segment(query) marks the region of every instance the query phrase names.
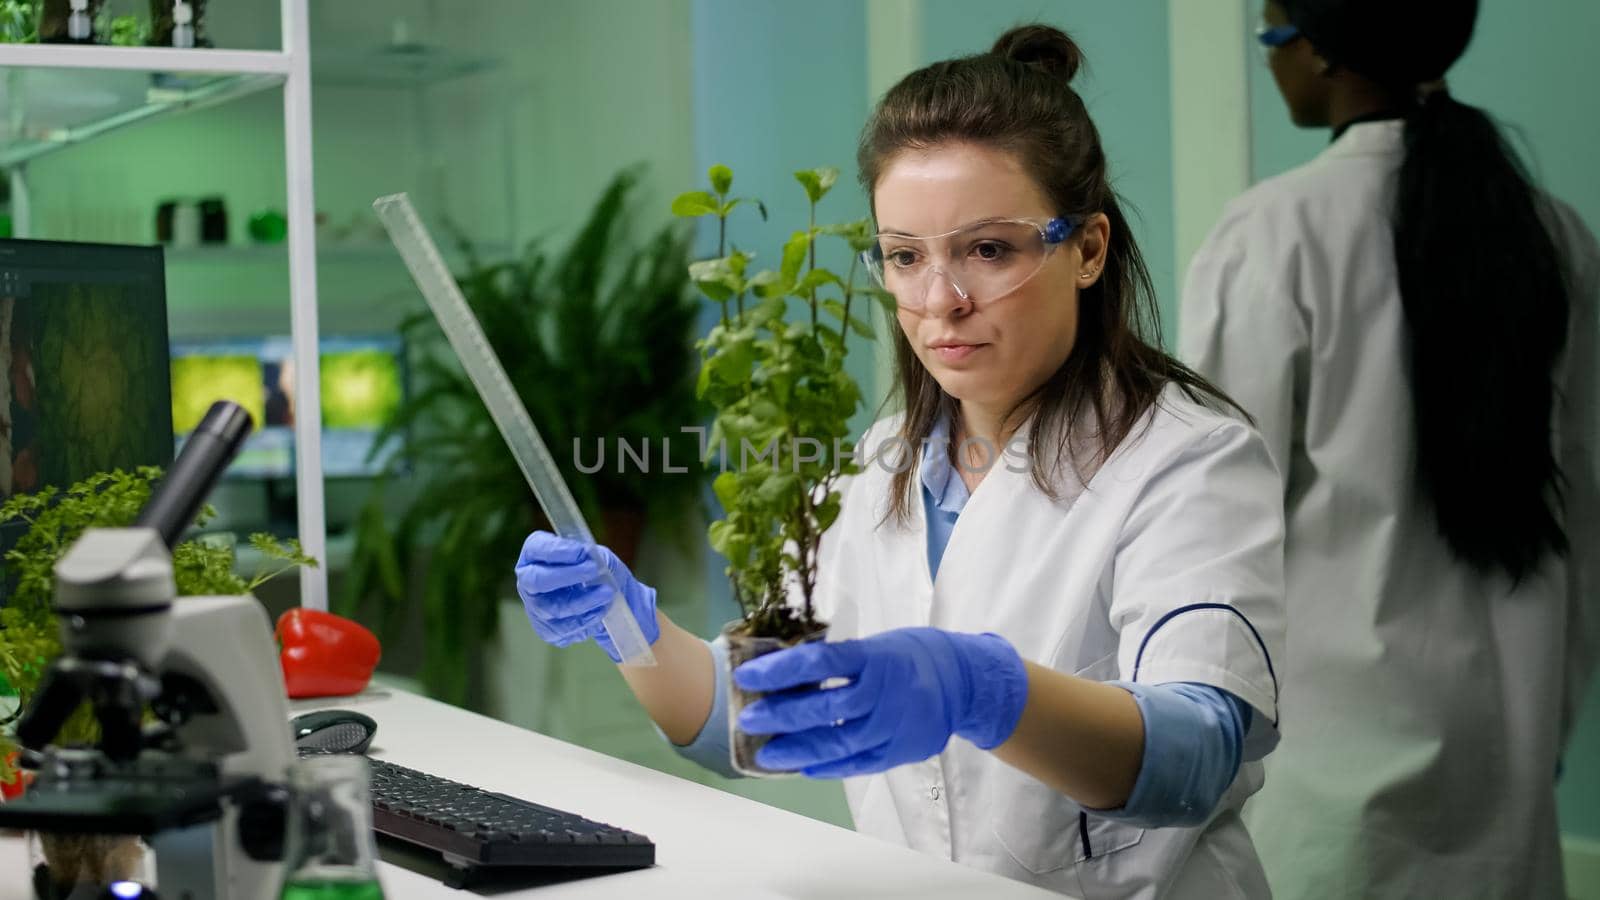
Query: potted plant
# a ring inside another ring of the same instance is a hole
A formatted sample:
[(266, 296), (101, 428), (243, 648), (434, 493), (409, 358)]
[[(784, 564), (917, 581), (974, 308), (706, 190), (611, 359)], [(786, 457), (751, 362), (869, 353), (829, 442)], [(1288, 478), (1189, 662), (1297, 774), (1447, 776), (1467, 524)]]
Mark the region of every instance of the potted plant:
[[(39, 41), (43, 0), (0, 0), (0, 44), (15, 43), (35, 43)], [(148, 39), (149, 25), (138, 16), (133, 14), (115, 15), (97, 3), (93, 24), (93, 33), (101, 42), (117, 46), (141, 46)], [(52, 11), (46, 24), (58, 32), (63, 26), (65, 13)]]
[(96, 33), (104, 43), (114, 46), (144, 46), (149, 39), (150, 24), (135, 14), (111, 15), (103, 13), (95, 28)]
[[(0, 783), (20, 787), (22, 777), (16, 766), (18, 748), (10, 729), (30, 700), (50, 662), (61, 652), (59, 625), (51, 607), (55, 564), (86, 529), (93, 527), (127, 527), (136, 520), (162, 470), (144, 466), (133, 472), (114, 471), (95, 475), (61, 491), (49, 486), (35, 493), (13, 495), (0, 508), (0, 523), (22, 522), (26, 529), (5, 556), (0, 575), (12, 588), (0, 613), (0, 692), (15, 696), (17, 707), (0, 721)], [(300, 565), (316, 565), (293, 540), (281, 542), (266, 534), (251, 535), (251, 544), (277, 566), (245, 579), (235, 573), (233, 547), (199, 539), (183, 541), (173, 549), (174, 579), (179, 596), (246, 594), (277, 574)], [(35, 874), (66, 888), (57, 895), (65, 897), (74, 881), (111, 881), (131, 877), (143, 858), (136, 836), (112, 835), (40, 834), (37, 839), (47, 871)], [(99, 737), (91, 708), (86, 705), (70, 717), (54, 741), (63, 746), (91, 744)], [(197, 520), (202, 525), (214, 514), (208, 506)]]
[(39, 0), (0, 0), (0, 43), (34, 43), (38, 41), (39, 13)]
[[(730, 197), (733, 173), (720, 164), (708, 170), (712, 190), (685, 193), (674, 200), (673, 213), (687, 217), (716, 216), (719, 255), (690, 266), (691, 279), (720, 310), (719, 319), (699, 345), (703, 358), (696, 390), (716, 411), (708, 446), (723, 455), (725, 468), (712, 483), (724, 516), (709, 526), (709, 544), (729, 560), (725, 571), (744, 616), (724, 627), (731, 668), (760, 655), (825, 636), (826, 624), (817, 619), (813, 603), (821, 538), (840, 513), (839, 478), (858, 471), (847, 423), (861, 401), (860, 389), (844, 367), (852, 333), (872, 341), (873, 329), (860, 315), (881, 292), (856, 282), (858, 253), (872, 244), (870, 220), (818, 226), (815, 209), (837, 179), (836, 168), (804, 170), (794, 174), (808, 197), (808, 223), (785, 242), (777, 269), (750, 272), (751, 254), (728, 247), (727, 218), (747, 198)], [(850, 248), (852, 264), (844, 277), (817, 265), (817, 244), (823, 238), (841, 238)], [(775, 774), (756, 764), (754, 756), (766, 739), (733, 731), (733, 766), (748, 774)], [(730, 677), (730, 722), (759, 695), (741, 691)]]
[[(634, 168), (615, 176), (566, 250), (555, 254), (534, 243), (518, 259), (486, 264), (465, 241), (466, 269), (456, 279), (596, 536), (631, 564), (645, 522), (678, 523), (699, 512), (702, 487), (695, 435), (683, 429), (703, 419), (694, 395), (693, 333), (698, 307), (687, 290), (688, 236), (681, 227), (668, 226), (639, 241), (628, 234), (629, 200), (640, 179)], [(402, 325), (408, 346), (416, 348), (418, 389), (389, 427), (410, 435), (404, 466), (424, 475), (410, 480), (398, 469), (380, 478), (356, 526), (356, 549), (339, 609), (347, 614), (377, 603), (380, 635), (389, 643), (413, 605), (405, 574), (422, 548), (430, 553), (422, 595), (423, 687), (442, 700), (469, 706), (482, 702), (481, 654), (495, 637), (515, 551), (530, 530), (548, 527), (534, 497), (469, 379), (460, 368), (430, 313), (423, 312)], [(418, 484), (412, 497), (390, 499), (399, 484)]]

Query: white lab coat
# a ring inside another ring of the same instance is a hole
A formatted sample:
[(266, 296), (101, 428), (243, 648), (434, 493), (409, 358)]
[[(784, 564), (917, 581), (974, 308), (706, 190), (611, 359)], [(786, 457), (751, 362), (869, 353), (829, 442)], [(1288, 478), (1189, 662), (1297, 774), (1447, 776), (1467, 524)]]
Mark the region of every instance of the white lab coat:
[[(884, 520), (890, 489), (889, 465), (871, 462), (845, 485), (841, 518), (825, 536), (819, 561), (818, 608), (831, 623), (830, 640), (860, 637), (908, 625), (1001, 634), (1028, 660), (1099, 681), (1202, 682), (1233, 692), (1255, 709), (1244, 758), (1258, 760), (1276, 741), (1277, 698), (1274, 676), (1283, 631), (1280, 480), (1258, 435), (1242, 423), (1194, 404), (1169, 389), (1146, 422), (1091, 479), (1086, 492), (1072, 480), (1056, 502), (1035, 487), (1020, 454), (1006, 456), (978, 485), (956, 524), (935, 580), (931, 583), (920, 494), (909, 527)], [(1084, 812), (1073, 801), (959, 738), (935, 759), (845, 781), (847, 797), (858, 831), (1074, 896), (1093, 898), (1222, 898), (1267, 896), (1263, 873), (1238, 815), (1241, 804), (1260, 784), (1260, 762), (1246, 762), (1213, 816), (1202, 826), (1148, 831)], [(897, 432), (897, 420), (885, 420), (871, 429), (861, 445), (869, 450)]]
[[(1475, 574), (1452, 559), (1416, 486), (1406, 327), (1398, 290), (1389, 217), (1403, 151), (1401, 122), (1357, 124), (1309, 165), (1259, 185), (1234, 201), (1192, 265), (1185, 288), (1180, 332), (1185, 357), (1254, 414), (1286, 481), (1289, 638), (1282, 678), (1282, 745), (1267, 762), (1267, 784), (1244, 813), (1278, 897), (1563, 897), (1553, 785), (1560, 750), (1596, 655), (1597, 569), (1596, 342), (1600, 253), (1572, 210), (1552, 201), (1549, 218), (1574, 275), (1573, 324), (1557, 383), (1563, 400), (1554, 426), (1567, 483), (1568, 560), (1552, 560), (1521, 585)], [(1505, 302), (1516, 302), (1516, 272), (1505, 273)]]

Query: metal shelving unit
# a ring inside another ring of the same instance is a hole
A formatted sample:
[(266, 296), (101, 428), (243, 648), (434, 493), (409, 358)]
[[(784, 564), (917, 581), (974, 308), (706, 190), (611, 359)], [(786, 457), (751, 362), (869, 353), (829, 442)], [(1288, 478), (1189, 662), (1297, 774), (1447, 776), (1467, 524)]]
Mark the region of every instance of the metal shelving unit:
[[(299, 538), (306, 553), (322, 561), (326, 556), (318, 365), (318, 319), (311, 118), (311, 75), (307, 0), (280, 0), (283, 46), (281, 51), (192, 50), (61, 45), (0, 45), (0, 68), (7, 73), (6, 141), (0, 148), (0, 165), (7, 167), (11, 182), (14, 226), (19, 236), (27, 236), (29, 213), (26, 161), (136, 122), (148, 121), (177, 111), (216, 104), (281, 84), (283, 99), (291, 325), (294, 363), (299, 374), (295, 387), (296, 482)], [(30, 128), (17, 74), (25, 70), (141, 73), (161, 76), (150, 90), (130, 102), (109, 104), (115, 108), (57, 128)], [(327, 609), (326, 566), (301, 569), (301, 605)]]
[(71, 107), (51, 109), (64, 86), (50, 77), (62, 74), (54, 69), (31, 70), (19, 67), (6, 70), (0, 102), (14, 114), (14, 122), (0, 124), (0, 169), (13, 169), (35, 159), (134, 124), (176, 113), (220, 104), (281, 85), (284, 77), (273, 74), (224, 74), (151, 76), (147, 73), (112, 70), (95, 70), (96, 79), (83, 79), (75, 72), (76, 83), (69, 89), (93, 95), (97, 101), (85, 116)]

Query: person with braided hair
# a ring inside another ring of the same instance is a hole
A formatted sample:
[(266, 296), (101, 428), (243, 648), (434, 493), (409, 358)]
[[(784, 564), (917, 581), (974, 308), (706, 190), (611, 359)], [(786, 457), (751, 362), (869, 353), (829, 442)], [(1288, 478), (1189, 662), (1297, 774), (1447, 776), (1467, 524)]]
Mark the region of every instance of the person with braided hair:
[(1253, 413), (1285, 480), (1288, 635), (1282, 677), (1282, 743), (1266, 765), (1266, 784), (1244, 812), (1278, 898), (1563, 898), (1564, 893), (1554, 787), (1560, 758), (1600, 645), (1600, 355), (1600, 248), (1572, 209), (1538, 190), (1488, 115), (1454, 96), (1444, 78), (1472, 40), (1477, 0), (1267, 0), (1261, 38), (1272, 74), (1297, 126), (1331, 129), (1332, 144), (1313, 162), (1255, 187), (1232, 203), (1188, 272), (1180, 331), (1184, 357)]

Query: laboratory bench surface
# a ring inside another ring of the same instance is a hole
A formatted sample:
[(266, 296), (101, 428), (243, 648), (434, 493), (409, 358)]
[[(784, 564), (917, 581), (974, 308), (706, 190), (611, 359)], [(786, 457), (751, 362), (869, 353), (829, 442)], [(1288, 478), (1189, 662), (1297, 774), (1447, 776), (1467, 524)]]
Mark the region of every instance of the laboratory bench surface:
[[(1041, 889), (924, 855), (834, 826), (610, 757), (397, 689), (378, 688), (340, 701), (293, 702), (293, 713), (332, 707), (362, 710), (380, 723), (370, 754), (422, 771), (551, 806), (646, 835), (657, 845), (655, 868), (574, 880), (513, 880), (483, 888), (480, 893), (514, 897), (708, 900), (712, 898), (968, 898), (1053, 897)], [(399, 853), (383, 842), (380, 876), (387, 899), (470, 897), (481, 891), (450, 889), (438, 879), (444, 868), (432, 858)], [(26, 848), (21, 838), (0, 838), (0, 873), (25, 872)], [(0, 877), (0, 900), (24, 900), (30, 896), (25, 878)]]

